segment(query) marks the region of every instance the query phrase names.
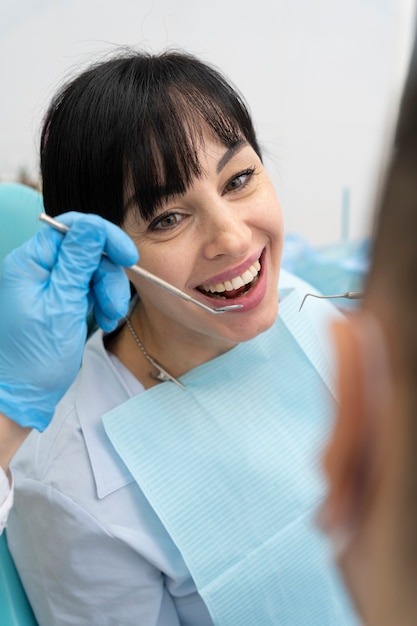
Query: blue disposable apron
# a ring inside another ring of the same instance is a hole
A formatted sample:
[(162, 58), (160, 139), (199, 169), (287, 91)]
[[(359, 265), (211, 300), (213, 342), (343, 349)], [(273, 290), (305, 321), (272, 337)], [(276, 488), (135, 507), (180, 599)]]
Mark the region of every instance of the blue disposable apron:
[(326, 542), (314, 525), (314, 513), (324, 491), (319, 465), (319, 456), (333, 418), (332, 363), (327, 351), (328, 339), (312, 317), (297, 312), (304, 294), (294, 288), (284, 291), (278, 319), (272, 328), (250, 341), (239, 345), (227, 353), (194, 369), (180, 379), (187, 386), (185, 391), (170, 383), (153, 387), (106, 414), (103, 420), (108, 437), (158, 515), (180, 551), (215, 626), (339, 626), (357, 624), (328, 553)]

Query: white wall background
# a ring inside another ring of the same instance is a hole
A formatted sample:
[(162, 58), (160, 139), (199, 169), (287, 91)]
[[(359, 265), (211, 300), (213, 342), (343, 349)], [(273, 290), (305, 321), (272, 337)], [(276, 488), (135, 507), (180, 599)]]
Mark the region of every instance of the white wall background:
[[(170, 46), (184, 48), (219, 66), (243, 93), (253, 114), (265, 155), (265, 160), (283, 206), (288, 232), (298, 232), (314, 245), (337, 241), (343, 236), (356, 240), (369, 232), (376, 181), (407, 65), (413, 30), (414, 0), (140, 0), (0, 0), (0, 180), (13, 180), (23, 167), (35, 176), (37, 172), (37, 149), (40, 121), (51, 96), (62, 80), (97, 56), (118, 45), (140, 45), (154, 51)], [(342, 226), (342, 198), (349, 198), (349, 228)]]

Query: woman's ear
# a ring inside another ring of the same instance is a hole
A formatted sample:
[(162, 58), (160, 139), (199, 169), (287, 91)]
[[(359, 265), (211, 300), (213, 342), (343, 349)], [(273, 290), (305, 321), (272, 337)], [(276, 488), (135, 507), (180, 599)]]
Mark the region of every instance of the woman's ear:
[(383, 336), (376, 320), (367, 313), (357, 313), (348, 320), (338, 320), (333, 324), (332, 331), (335, 344), (338, 366), (338, 399), (339, 403), (334, 428), (323, 458), (323, 465), (328, 482), (328, 496), (320, 515), (320, 523), (327, 532), (337, 529), (339, 535), (341, 530), (350, 531), (364, 514), (365, 510), (369, 503), (371, 491), (376, 478), (379, 456), (382, 444), (384, 423), (382, 412), (381, 384), (384, 389), (384, 397), (389, 388)]

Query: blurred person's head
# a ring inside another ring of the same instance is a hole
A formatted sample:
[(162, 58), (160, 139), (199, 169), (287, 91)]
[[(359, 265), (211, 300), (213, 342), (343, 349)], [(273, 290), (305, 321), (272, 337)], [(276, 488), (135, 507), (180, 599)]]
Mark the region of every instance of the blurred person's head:
[(346, 583), (356, 603), (364, 623), (374, 626), (417, 624), (417, 595), (414, 590), (417, 571), (417, 234), (417, 52), (415, 47), (401, 107), (393, 151), (376, 217), (371, 266), (361, 310), (348, 321), (337, 324), (334, 329), (339, 363), (340, 409), (333, 435), (325, 455), (324, 463), (329, 482), (329, 496), (323, 511), (323, 524), (332, 540), (337, 558)]

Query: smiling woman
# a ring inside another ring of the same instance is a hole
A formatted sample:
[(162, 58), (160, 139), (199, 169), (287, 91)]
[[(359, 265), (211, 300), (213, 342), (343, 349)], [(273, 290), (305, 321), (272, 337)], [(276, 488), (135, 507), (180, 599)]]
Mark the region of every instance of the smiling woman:
[[(217, 316), (166, 292), (128, 269), (133, 295), (129, 315), (113, 333), (96, 332), (87, 345), (79, 377), (58, 408), (50, 429), (40, 437), (33, 433), (15, 461), (16, 505), (9, 533), (10, 548), (40, 624), (143, 624), (147, 626), (277, 624), (332, 626), (357, 623), (327, 557), (326, 547), (311, 518), (322, 497), (322, 483), (316, 463), (318, 450), (331, 424), (333, 405), (330, 353), (322, 322), (336, 314), (329, 304), (297, 310), (307, 286), (279, 269), (284, 235), (281, 208), (263, 162), (251, 119), (242, 97), (217, 70), (187, 54), (174, 52), (151, 55), (124, 51), (122, 55), (91, 67), (57, 93), (46, 116), (41, 141), (41, 159), (45, 207), (50, 216), (73, 210), (96, 214), (120, 225), (137, 245), (141, 266), (210, 308), (220, 300), (240, 307)], [(37, 548), (48, 541), (48, 555)]]

